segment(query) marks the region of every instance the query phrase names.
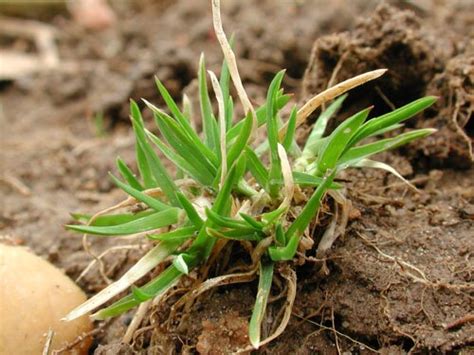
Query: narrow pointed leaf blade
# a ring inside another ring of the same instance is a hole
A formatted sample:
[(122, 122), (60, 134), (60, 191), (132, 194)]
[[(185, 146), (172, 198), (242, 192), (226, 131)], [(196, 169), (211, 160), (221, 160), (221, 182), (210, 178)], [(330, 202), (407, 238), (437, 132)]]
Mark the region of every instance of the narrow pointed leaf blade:
[(123, 178), (127, 181), (130, 186), (137, 190), (141, 191), (144, 189), (131, 170), (123, 160), (119, 158), (117, 158), (116, 162), (118, 170), (119, 170)]
[[(317, 186), (323, 183), (325, 179), (313, 175), (301, 172), (293, 172), (293, 177), (295, 184), (297, 184), (301, 186)], [(329, 185), (330, 190), (331, 189), (338, 189), (342, 188), (342, 185), (334, 182)]]
[(182, 227), (171, 231), (158, 234), (151, 234), (147, 235), (148, 238), (152, 240), (158, 240), (169, 241), (173, 240), (180, 241), (184, 241), (188, 239), (192, 238), (197, 230), (195, 226), (191, 226), (189, 227)]
[[(158, 89), (160, 93), (171, 113), (176, 119), (179, 124), (187, 134), (188, 134), (194, 137), (195, 133), (189, 121), (181, 111), (176, 103), (171, 96), (166, 88), (161, 82), (158, 78), (155, 78), (155, 82)], [(148, 107), (151, 108), (149, 104)]]
[(208, 186), (212, 185), (213, 178), (212, 174), (208, 170), (203, 168), (195, 159), (191, 159), (192, 163), (188, 160), (184, 159), (182, 156), (166, 145), (163, 141), (153, 134), (147, 130), (147, 135), (151, 142), (152, 142), (162, 151), (165, 156), (188, 175), (203, 185)]
[(127, 213), (106, 215), (98, 216), (90, 223), (89, 222), (92, 216), (88, 215), (80, 214), (74, 214), (73, 218), (77, 221), (88, 224), (94, 226), (107, 226), (123, 224), (149, 215), (156, 212), (153, 210), (148, 210), (135, 213)]
[(287, 131), (286, 133), (282, 144), (286, 151), (289, 151), (294, 141), (296, 127), (297, 113), (297, 109), (295, 105), (292, 110), (290, 114), (288, 126)]
[(239, 214), (246, 223), (250, 226), (254, 228), (259, 231), (261, 231), (264, 227), (264, 225), (251, 216), (241, 212), (240, 214)]
[(395, 148), (408, 143), (417, 139), (423, 138), (437, 131), (433, 129), (420, 129), (401, 134), (401, 135), (391, 138), (384, 139), (364, 145), (351, 148), (345, 153), (341, 157), (338, 163), (340, 167), (350, 166), (358, 161), (369, 157), (375, 154)]
[(280, 181), (282, 174), (280, 160), (277, 147), (279, 142), (278, 134), (277, 109), (275, 102), (277, 93), (280, 87), (285, 71), (280, 71), (274, 78), (271, 83), (267, 94), (266, 111), (266, 119), (267, 137), (270, 150), (270, 167), (268, 185), (268, 193), (274, 198), (278, 196), (280, 187), (278, 181)]
[(302, 154), (308, 153), (308, 150), (314, 143), (322, 138), (327, 127), (327, 125), (330, 119), (335, 116), (335, 115), (342, 105), (344, 101), (347, 97), (347, 93), (337, 98), (334, 102), (329, 105), (327, 109), (322, 112), (315, 122), (315, 123), (309, 137), (308, 138), (304, 149)]
[(210, 209), (206, 209), (206, 214), (209, 220), (210, 220), (216, 225), (220, 227), (237, 229), (248, 228), (248, 227), (245, 222), (241, 221), (228, 217), (221, 216), (217, 213), (213, 211)]
[(318, 212), (320, 207), (321, 201), (324, 195), (333, 181), (336, 172), (334, 170), (330, 175), (323, 178), (323, 182), (319, 185), (313, 193), (311, 197), (306, 204), (301, 212), (293, 222), (287, 231), (287, 237), (291, 237), (294, 235), (301, 235), (308, 226), (313, 218)]
[(136, 299), (133, 294), (127, 296), (92, 315), (92, 318), (96, 320), (102, 320), (119, 315), (137, 306), (142, 302), (165, 292), (175, 285), (183, 274), (172, 265), (171, 265), (157, 277), (141, 288), (141, 295), (147, 297), (142, 297), (140, 301)]
[(260, 263), (260, 275), (256, 300), (249, 325), (249, 339), (252, 345), (256, 349), (258, 349), (260, 345), (262, 323), (264, 319), (267, 305), (272, 283), (274, 264), (268, 261), (266, 262), (262, 260)]
[(177, 192), (177, 196), (182, 207), (186, 213), (188, 217), (192, 224), (193, 223), (195, 227), (199, 229), (203, 225), (203, 221), (192, 204), (189, 200), (182, 192)]
[(286, 246), (282, 247), (276, 247), (274, 246), (270, 247), (268, 251), (271, 259), (274, 261), (288, 261), (293, 259), (296, 253), (300, 238), (300, 236), (294, 233), (290, 238)]
[[(267, 103), (266, 103), (256, 109), (257, 122), (259, 127), (266, 123), (266, 117)], [(232, 127), (227, 133), (227, 141), (230, 141), (240, 134), (239, 133), (242, 128), (243, 124), (243, 120), (241, 120)], [(288, 103), (291, 98), (291, 95), (285, 95), (278, 93), (276, 100), (276, 106), (279, 111), (282, 108)]]
[(381, 116), (371, 119), (362, 126), (354, 137), (352, 144), (354, 144), (369, 136), (374, 134), (379, 131), (398, 123), (405, 121), (433, 104), (438, 98), (433, 96), (428, 96), (414, 101), (402, 107)]
[(157, 211), (161, 211), (166, 210), (170, 208), (170, 206), (152, 197), (141, 191), (137, 190), (130, 186), (122, 182), (113, 175), (109, 173), (109, 175), (115, 184), (121, 189), (139, 201), (144, 203), (151, 208), (155, 209)]
[(201, 111), (205, 141), (206, 145), (214, 152), (217, 153), (219, 146), (219, 138), (218, 131), (217, 122), (213, 114), (211, 102), (209, 96), (206, 79), (206, 73), (204, 56), (201, 54), (198, 76), (199, 92)]
[(164, 167), (160, 159), (151, 147), (146, 138), (145, 130), (141, 116), (134, 111), (132, 114), (132, 121), (139, 146), (144, 154), (147, 162), (149, 171), (153, 176), (158, 186), (161, 188), (172, 204), (176, 206), (178, 203), (175, 193), (178, 189)]
[(205, 171), (215, 177), (217, 171), (216, 167), (212, 162), (210, 156), (202, 153), (197, 147), (192, 140), (184, 134), (178, 125), (173, 120), (173, 119), (163, 112), (157, 111), (154, 116), (155, 121), (161, 132), (169, 144), (180, 156), (197, 169)]
[(251, 112), (249, 112), (246, 117), (245, 122), (244, 120), (244, 125), (237, 138), (228, 151), (227, 156), (227, 166), (231, 166), (242, 152), (247, 144), (251, 133), (252, 127), (252, 121), (253, 121)]
[(367, 117), (371, 109), (370, 107), (352, 116), (339, 125), (331, 134), (325, 145), (322, 148), (317, 160), (317, 174), (320, 176), (324, 175), (328, 169), (333, 169), (342, 153), (350, 147), (348, 144), (353, 136), (355, 135), (358, 129), (363, 123)]
[(179, 219), (179, 209), (175, 208), (170, 208), (170, 209), (155, 213), (123, 224), (110, 226), (94, 226), (72, 225), (66, 225), (68, 229), (83, 233), (107, 236), (113, 236), (128, 235), (156, 229), (177, 223)]
[(247, 146), (245, 152), (247, 158), (248, 166), (250, 172), (254, 177), (259, 185), (263, 188), (266, 188), (268, 185), (268, 172), (263, 164), (260, 159), (251, 148)]
[(133, 126), (136, 138), (136, 157), (138, 169), (144, 185), (147, 189), (156, 187), (157, 183), (154, 178), (144, 151), (141, 144), (139, 143), (139, 139), (136, 126), (138, 124), (142, 124), (143, 121), (140, 110), (138, 106), (134, 100), (130, 100), (130, 108), (132, 120), (138, 123)]
[[(193, 143), (198, 150), (204, 155), (215, 165), (218, 163), (217, 156), (204, 144), (203, 144), (198, 135), (192, 127), (189, 121), (185, 116), (179, 109), (177, 105), (169, 93), (161, 82), (156, 78), (156, 83), (159, 90), (168, 107), (182, 129), (187, 136)], [(148, 107), (156, 114), (160, 110), (145, 100), (144, 100)]]

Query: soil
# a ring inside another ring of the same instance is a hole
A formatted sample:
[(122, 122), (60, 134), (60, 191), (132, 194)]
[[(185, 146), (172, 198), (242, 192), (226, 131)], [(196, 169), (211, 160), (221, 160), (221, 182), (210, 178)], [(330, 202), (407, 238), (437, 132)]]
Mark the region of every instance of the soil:
[[(228, 33), (236, 32), (236, 48), (244, 81), (255, 102), (260, 102), (275, 71), (288, 68), (284, 86), (302, 102), (329, 85), (369, 70), (385, 67), (390, 70), (382, 79), (353, 91), (338, 119), (373, 103), (376, 115), (424, 95), (440, 96), (435, 106), (412, 120), (409, 127), (435, 127), (439, 131), (427, 139), (400, 150), (382, 155), (380, 159), (393, 165), (417, 186), (417, 192), (382, 172), (351, 170), (343, 177), (354, 205), (348, 230), (323, 260), (315, 260), (297, 268), (298, 292), (290, 323), (284, 334), (258, 352), (271, 354), (402, 353), (470, 353), (474, 351), (473, 296), (474, 204), (473, 129), (474, 93), (474, 5), (470, 0), (405, 2), (392, 1), (390, 6), (373, 1), (224, 1), (224, 25)], [(134, 140), (127, 119), (129, 98), (162, 104), (152, 81), (156, 74), (179, 101), (183, 90), (192, 94), (200, 51), (205, 53), (209, 68), (216, 71), (222, 59), (212, 28), (210, 8), (208, 2), (138, 0), (134, 2), (113, 2), (119, 20), (116, 26), (101, 32), (86, 32), (63, 13), (47, 17), (57, 30), (57, 43), (62, 65), (58, 69), (0, 84), (2, 159), (0, 233), (5, 242), (26, 245), (76, 279), (93, 259), (83, 250), (81, 237), (64, 230), (63, 225), (72, 221), (69, 212), (95, 212), (125, 198), (107, 179), (118, 155), (132, 164)], [(120, 343), (133, 314), (128, 314), (108, 322), (98, 323), (91, 354), (228, 353), (247, 342), (247, 322), (255, 296), (256, 282), (222, 287), (198, 299), (184, 323), (169, 330), (154, 323), (160, 316), (148, 316), (131, 345)], [(119, 247), (105, 256), (103, 274), (96, 265), (77, 282), (91, 296), (127, 269), (150, 245), (128, 240), (94, 239), (91, 247), (96, 255), (113, 246)], [(277, 318), (282, 300), (275, 300), (269, 308), (270, 320)], [(180, 293), (169, 298), (161, 311), (165, 316)], [(299, 138), (303, 140), (309, 126), (302, 128)], [(8, 46), (23, 46), (8, 39)]]

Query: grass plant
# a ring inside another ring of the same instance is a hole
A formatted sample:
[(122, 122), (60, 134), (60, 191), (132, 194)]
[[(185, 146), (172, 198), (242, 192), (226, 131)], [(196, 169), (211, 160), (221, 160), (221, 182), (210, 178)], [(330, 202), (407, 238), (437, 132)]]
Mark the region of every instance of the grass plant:
[[(249, 337), (252, 348), (257, 348), (281, 334), (287, 324), (296, 292), (296, 274), (292, 260), (312, 247), (313, 240), (309, 227), (317, 224), (318, 213), (328, 194), (341, 206), (345, 203), (344, 186), (336, 180), (343, 169), (367, 167), (384, 169), (401, 177), (391, 166), (371, 159), (375, 154), (399, 147), (434, 133), (433, 129), (412, 130), (382, 138), (384, 133), (400, 129), (406, 120), (433, 104), (435, 97), (424, 97), (381, 116), (369, 118), (371, 107), (365, 109), (346, 119), (331, 132), (326, 134), (328, 123), (343, 105), (348, 90), (380, 76), (385, 70), (369, 72), (343, 82), (316, 96), (300, 109), (293, 107), (286, 118), (281, 112), (292, 98), (281, 87), (285, 72), (278, 72), (269, 86), (265, 103), (254, 109), (241, 82), (234, 54), (222, 29), (218, 1), (213, 0), (213, 11), (215, 30), (225, 57), (219, 79), (214, 73), (206, 71), (204, 56), (200, 60), (198, 76), (202, 132), (195, 131), (190, 106), (179, 107), (162, 83), (156, 78), (157, 88), (167, 106), (166, 111), (144, 100), (144, 104), (152, 112), (158, 134), (146, 128), (139, 106), (134, 100), (130, 104), (130, 116), (136, 139), (136, 155), (137, 175), (123, 160), (117, 159), (117, 170), (121, 177), (111, 175), (112, 181), (130, 197), (125, 202), (92, 216), (75, 215), (76, 219), (85, 223), (66, 226), (73, 231), (105, 237), (141, 235), (151, 240), (152, 248), (123, 276), (70, 313), (65, 319), (71, 320), (99, 308), (124, 291), (130, 289), (130, 294), (95, 312), (92, 318), (103, 319), (123, 314), (143, 302), (159, 297), (179, 283), (181, 278), (192, 273), (201, 282), (191, 290), (196, 294), (211, 287), (249, 279), (248, 275), (259, 276), (255, 306), (249, 321)], [(278, 274), (288, 282), (286, 308), (274, 333), (262, 339), (261, 331), (272, 286), (272, 281)], [(242, 268), (241, 272), (209, 278), (206, 272), (219, 257), (221, 252), (228, 243), (241, 244), (249, 252), (251, 263)], [(306, 142), (301, 147), (296, 140), (296, 130), (322, 103), (332, 102), (319, 115)], [(142, 287), (136, 287), (135, 283), (163, 262), (167, 265), (163, 272)], [(335, 240), (335, 228), (326, 232), (320, 247), (327, 251)], [(234, 108), (235, 97), (231, 96), (231, 81), (245, 113), (244, 117), (237, 117)], [(141, 212), (115, 212), (137, 204), (144, 206)], [(208, 87), (209, 77), (218, 108), (215, 115)], [(265, 143), (255, 144), (255, 136), (265, 131)], [(162, 157), (168, 160), (174, 168), (167, 169)]]

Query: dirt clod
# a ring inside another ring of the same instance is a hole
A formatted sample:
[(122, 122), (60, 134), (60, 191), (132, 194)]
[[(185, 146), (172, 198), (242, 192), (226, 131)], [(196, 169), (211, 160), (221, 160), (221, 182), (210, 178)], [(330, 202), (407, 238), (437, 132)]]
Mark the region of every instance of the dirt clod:
[(402, 11), (385, 4), (379, 6), (373, 15), (359, 22), (353, 31), (330, 35), (322, 37), (315, 42), (303, 82), (302, 93), (306, 99), (334, 84), (364, 72), (380, 68), (387, 68), (389, 72), (380, 79), (353, 91), (347, 101), (346, 111), (353, 112), (374, 103), (373, 115), (383, 114), (394, 107), (398, 107), (425, 95), (432, 95), (441, 97), (435, 106), (419, 116), (414, 122), (416, 127), (433, 127), (439, 130), (410, 153), (410, 160), (414, 161), (424, 157), (424, 162), (432, 167), (448, 166), (458, 168), (466, 168), (473, 165), (472, 138), (472, 122), (474, 99), (473, 78), (473, 54), (472, 45), (464, 44), (464, 38), (455, 37), (451, 32), (441, 34), (438, 29), (424, 23), (410, 11)]
[(236, 312), (231, 312), (226, 314), (216, 322), (212, 322), (207, 320), (203, 321), (203, 330), (201, 334), (198, 338), (198, 342), (195, 349), (202, 355), (217, 355), (225, 353), (230, 353), (238, 349), (248, 346), (248, 320), (239, 316)]

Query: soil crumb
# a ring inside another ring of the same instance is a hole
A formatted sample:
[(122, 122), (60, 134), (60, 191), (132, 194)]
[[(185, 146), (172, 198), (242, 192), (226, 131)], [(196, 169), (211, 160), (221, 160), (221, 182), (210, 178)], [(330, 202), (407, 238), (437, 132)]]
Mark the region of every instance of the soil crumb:
[(248, 337), (248, 320), (240, 316), (235, 312), (228, 312), (215, 322), (207, 320), (203, 320), (203, 329), (201, 334), (198, 338), (196, 349), (201, 355), (216, 355), (230, 353), (234, 352), (240, 348), (246, 348), (249, 342)]

